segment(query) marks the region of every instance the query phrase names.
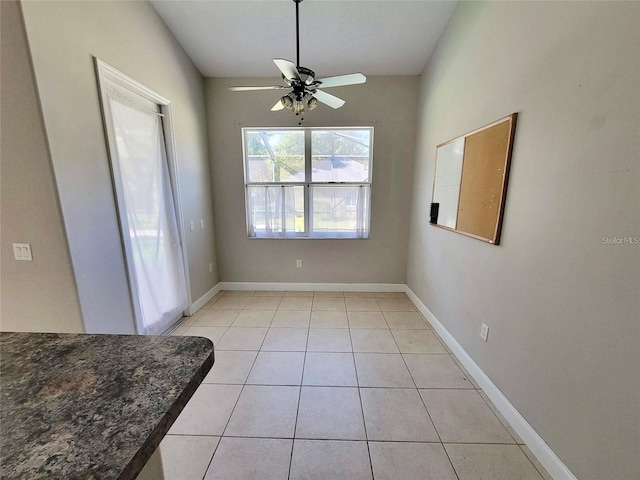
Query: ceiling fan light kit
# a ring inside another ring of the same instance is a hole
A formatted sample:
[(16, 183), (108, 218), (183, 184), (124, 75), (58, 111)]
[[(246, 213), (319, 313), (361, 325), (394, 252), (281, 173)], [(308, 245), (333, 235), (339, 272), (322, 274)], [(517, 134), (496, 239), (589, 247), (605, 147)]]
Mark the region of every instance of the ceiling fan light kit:
[(312, 111), (321, 102), (335, 109), (339, 108), (344, 105), (345, 101), (320, 89), (366, 83), (366, 77), (361, 73), (357, 73), (317, 79), (314, 71), (305, 67), (300, 66), (299, 55), (299, 16), (298, 7), (302, 0), (293, 0), (296, 7), (296, 64), (288, 60), (278, 58), (273, 60), (281, 73), (286, 86), (233, 86), (228, 89), (232, 91), (243, 91), (291, 89), (289, 93), (281, 97), (271, 110), (276, 111), (284, 109), (290, 110), (296, 115), (304, 114), (305, 108)]

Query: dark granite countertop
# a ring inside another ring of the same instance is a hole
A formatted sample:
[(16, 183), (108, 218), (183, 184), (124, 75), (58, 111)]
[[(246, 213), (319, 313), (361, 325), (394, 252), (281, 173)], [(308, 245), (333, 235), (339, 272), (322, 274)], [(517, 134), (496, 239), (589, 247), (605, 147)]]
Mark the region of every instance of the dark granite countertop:
[(134, 479), (213, 365), (213, 346), (210, 340), (198, 337), (162, 337), (156, 336), (0, 333), (0, 477), (12, 479), (60, 478), (69, 479)]

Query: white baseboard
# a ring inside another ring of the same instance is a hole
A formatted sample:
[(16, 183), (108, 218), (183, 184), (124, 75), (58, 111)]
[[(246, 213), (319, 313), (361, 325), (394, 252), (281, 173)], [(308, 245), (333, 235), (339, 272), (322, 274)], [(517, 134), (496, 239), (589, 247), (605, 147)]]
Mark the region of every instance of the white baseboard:
[(218, 283), (212, 288), (203, 295), (201, 297), (191, 304), (188, 310), (189, 315), (193, 315), (196, 312), (201, 308), (218, 293), (221, 289), (221, 283)]
[(405, 292), (427, 320), (441, 337), (504, 417), (547, 471), (554, 480), (578, 480), (568, 468), (557, 456), (542, 438), (524, 418), (483, 371), (466, 352), (463, 348), (433, 314), (422, 302), (409, 287), (405, 286)]
[(247, 282), (222, 282), (218, 284), (221, 290), (245, 290), (268, 291), (337, 291), (360, 292), (404, 292), (407, 286), (403, 284), (359, 283), (289, 283)]

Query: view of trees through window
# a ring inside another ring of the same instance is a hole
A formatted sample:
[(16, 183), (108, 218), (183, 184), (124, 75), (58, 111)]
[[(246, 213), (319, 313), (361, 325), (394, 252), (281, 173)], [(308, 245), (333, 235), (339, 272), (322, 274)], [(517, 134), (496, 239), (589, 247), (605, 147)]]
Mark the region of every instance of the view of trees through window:
[(262, 183), (271, 182), (305, 182), (305, 142), (304, 131), (251, 131), (246, 134), (245, 141), (246, 157), (249, 176), (249, 181)]
[(311, 135), (312, 143), (312, 181), (317, 182), (369, 182), (369, 175), (371, 132), (367, 130), (314, 130)]
[(302, 128), (280, 129), (244, 129), (244, 152), (248, 234), (252, 237), (309, 237), (368, 238), (369, 226), (373, 128), (308, 129)]

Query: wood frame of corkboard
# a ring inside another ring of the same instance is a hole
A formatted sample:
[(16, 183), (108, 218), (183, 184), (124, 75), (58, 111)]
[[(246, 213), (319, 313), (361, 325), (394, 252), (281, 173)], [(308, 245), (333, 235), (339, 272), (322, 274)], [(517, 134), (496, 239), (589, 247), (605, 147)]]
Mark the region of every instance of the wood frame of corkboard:
[(442, 148), (455, 142), (464, 139), (457, 204), (456, 208), (455, 227), (432, 223), (436, 227), (451, 231), (495, 245), (499, 245), (514, 138), (517, 116), (517, 112), (507, 116), (473, 131), (437, 145), (432, 196), (432, 202), (436, 203), (436, 193), (438, 174), (438, 153), (443, 153)]

